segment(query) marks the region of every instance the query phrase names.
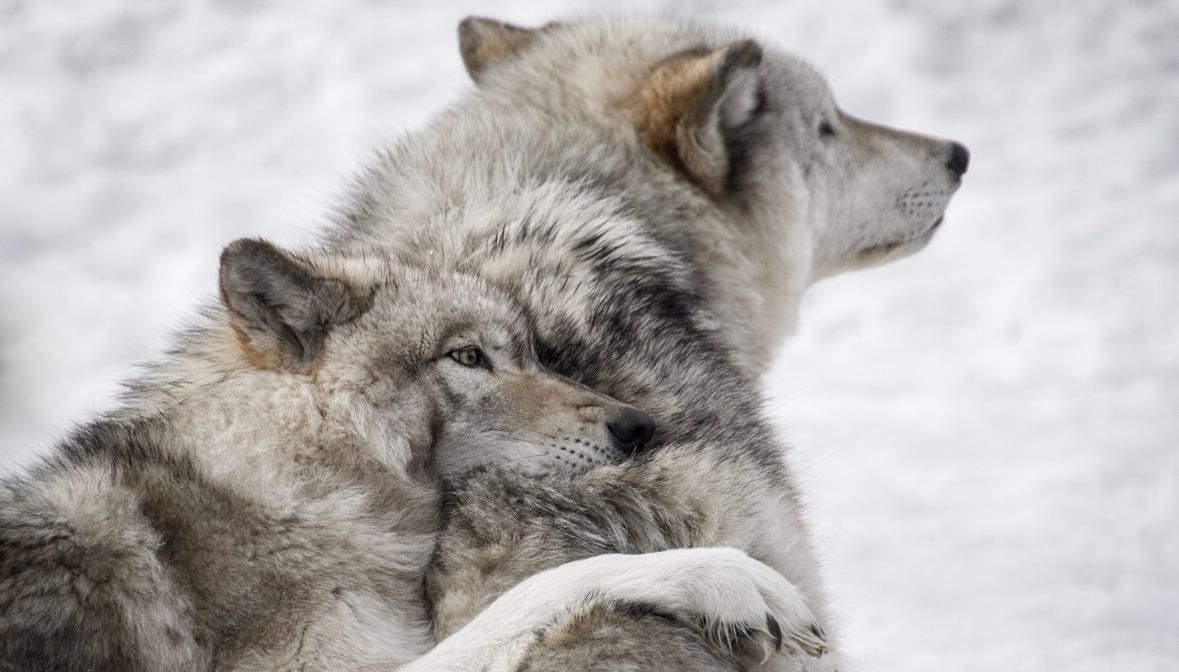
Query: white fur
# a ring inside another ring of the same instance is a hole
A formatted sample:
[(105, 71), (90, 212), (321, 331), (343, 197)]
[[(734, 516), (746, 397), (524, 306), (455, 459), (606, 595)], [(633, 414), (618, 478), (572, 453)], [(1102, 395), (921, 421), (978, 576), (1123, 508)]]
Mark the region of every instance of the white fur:
[(815, 620), (798, 589), (768, 566), (733, 548), (697, 548), (672, 550), (640, 555), (604, 555), (573, 562), (536, 574), (505, 593), (466, 626), (439, 644), (428, 654), (402, 669), (407, 672), (462, 671), (469, 670), (506, 671), (514, 669), (535, 637), (535, 633), (570, 611), (585, 609), (595, 603), (653, 603), (675, 615), (703, 621), (707, 630), (722, 625), (740, 625), (764, 631), (769, 614), (781, 625), (785, 646), (798, 650), (797, 640), (810, 640), (807, 629)]

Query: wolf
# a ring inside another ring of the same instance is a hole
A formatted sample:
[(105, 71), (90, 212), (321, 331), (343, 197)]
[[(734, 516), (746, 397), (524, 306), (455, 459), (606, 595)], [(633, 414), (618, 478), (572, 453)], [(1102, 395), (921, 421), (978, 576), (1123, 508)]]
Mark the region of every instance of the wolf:
[(249, 238), (230, 245), (220, 259), (220, 305), (206, 311), (202, 324), (185, 333), (170, 356), (132, 384), (124, 407), (78, 430), (32, 472), (0, 482), (0, 671), (392, 670), (512, 669), (533, 632), (561, 615), (598, 610), (660, 609), (695, 624), (701, 636), (762, 648), (779, 641), (809, 641), (813, 618), (800, 593), (769, 567), (732, 548), (694, 549), (645, 555), (604, 555), (530, 577), (436, 647), (421, 588), (440, 522), (440, 483), (478, 465), (510, 465), (517, 471), (573, 476), (638, 451), (654, 430), (648, 415), (545, 370), (538, 362), (527, 310), (482, 279), (392, 263), (378, 254), (292, 253)]
[[(538, 357), (550, 369), (650, 413), (658, 427), (649, 449), (627, 463), (600, 466), (577, 475), (522, 474), (510, 469), (479, 469), (451, 482), (446, 501), (446, 521), (427, 583), (437, 638), (445, 639), (518, 582), (547, 569), (601, 555), (718, 546), (738, 548), (775, 569), (801, 591), (818, 620), (812, 645), (774, 659), (774, 665), (829, 670), (840, 666), (834, 631), (791, 470), (764, 413), (758, 379), (784, 338), (794, 331), (804, 290), (823, 278), (900, 259), (921, 249), (934, 237), (970, 163), (963, 144), (873, 124), (841, 110), (822, 76), (806, 62), (733, 29), (660, 19), (593, 19), (527, 28), (473, 16), (459, 25), (460, 54), (475, 87), (423, 130), (384, 150), (356, 182), (325, 241), (332, 249), (381, 252), (484, 278), (527, 307), (536, 330)], [(699, 669), (739, 669), (748, 662), (706, 642), (664, 613), (604, 608), (554, 621), (532, 638), (519, 669), (687, 669), (674, 653), (687, 643), (716, 655)]]

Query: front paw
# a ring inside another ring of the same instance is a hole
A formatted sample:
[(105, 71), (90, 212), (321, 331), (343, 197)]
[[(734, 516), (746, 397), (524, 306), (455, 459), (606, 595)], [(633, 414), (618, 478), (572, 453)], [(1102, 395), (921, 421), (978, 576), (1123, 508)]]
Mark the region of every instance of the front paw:
[(773, 569), (736, 549), (715, 548), (711, 549), (688, 549), (699, 554), (685, 560), (682, 578), (692, 591), (691, 609), (696, 612), (696, 621), (707, 636), (745, 659), (763, 662), (776, 652), (822, 657), (829, 649), (826, 636), (797, 588)]

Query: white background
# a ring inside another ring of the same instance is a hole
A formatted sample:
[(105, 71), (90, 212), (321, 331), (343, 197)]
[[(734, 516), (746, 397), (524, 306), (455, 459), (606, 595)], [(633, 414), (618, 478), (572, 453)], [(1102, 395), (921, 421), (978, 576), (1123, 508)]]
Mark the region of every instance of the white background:
[[(1179, 2), (896, 1), (871, 3), (825, 0), (663, 4), (636, 0), (613, 9), (725, 21), (805, 56), (826, 72), (844, 107), (858, 116), (960, 139), (974, 151), (970, 171), (934, 244), (911, 260), (819, 284), (805, 303), (802, 328), (767, 378), (775, 415), (792, 444), (854, 669), (877, 671), (1179, 670)], [(217, 252), (231, 238), (259, 234), (289, 245), (311, 238), (346, 181), (375, 147), (419, 126), (469, 86), (457, 55), (453, 28), (463, 15), (480, 12), (528, 24), (601, 9), (593, 2), (510, 3), (493, 8), (440, 0), (421, 6), (375, 2), (136, 2), (132, 0), (0, 1), (0, 471), (10, 471), (46, 450), (67, 426), (109, 406), (130, 365), (164, 349), (168, 333), (213, 293)]]

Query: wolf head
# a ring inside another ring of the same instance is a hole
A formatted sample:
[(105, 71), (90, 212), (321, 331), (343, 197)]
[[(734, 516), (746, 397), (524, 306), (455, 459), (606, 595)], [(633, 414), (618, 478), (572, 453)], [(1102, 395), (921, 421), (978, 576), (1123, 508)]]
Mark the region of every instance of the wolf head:
[(537, 362), (528, 320), (520, 307), (488, 284), (470, 276), (438, 273), (389, 263), (384, 259), (296, 256), (262, 241), (245, 239), (229, 245), (221, 256), (220, 293), (244, 360), (254, 369), (281, 376), (299, 378), (310, 385), (326, 424), (344, 435), (342, 445), (361, 445), (387, 465), (449, 477), (482, 465), (508, 465), (521, 471), (576, 472), (629, 454), (650, 440), (655, 428), (647, 415), (544, 370)]
[(621, 124), (652, 159), (725, 208), (771, 227), (770, 234), (790, 238), (793, 254), (787, 262), (801, 267), (807, 283), (841, 272), (895, 260), (921, 249), (933, 236), (966, 169), (970, 155), (962, 144), (888, 128), (855, 118), (838, 107), (822, 75), (799, 59), (720, 28), (667, 21), (630, 19), (550, 24), (538, 29), (522, 28), (487, 19), (467, 18), (459, 26), (461, 54), (469, 73), (483, 92), (501, 91), (597, 123)]

